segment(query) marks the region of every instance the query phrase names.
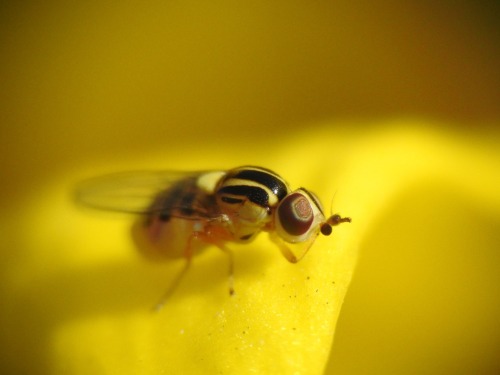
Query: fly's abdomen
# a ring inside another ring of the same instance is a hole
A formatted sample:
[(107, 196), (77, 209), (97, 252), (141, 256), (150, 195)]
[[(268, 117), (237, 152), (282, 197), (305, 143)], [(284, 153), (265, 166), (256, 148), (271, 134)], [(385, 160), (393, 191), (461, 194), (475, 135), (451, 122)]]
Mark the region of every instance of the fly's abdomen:
[(155, 197), (148, 211), (148, 216), (133, 227), (133, 237), (137, 246), (147, 257), (152, 259), (178, 257), (185, 256), (184, 251), (189, 245), (190, 251), (197, 252), (208, 244), (196, 240), (196, 232), (202, 232), (211, 216), (215, 216), (216, 212), (213, 195), (202, 189), (197, 184), (197, 177), (189, 177), (176, 182)]
[(198, 188), (196, 177), (180, 180), (163, 192), (159, 193), (152, 204), (150, 210), (152, 218), (156, 217), (161, 221), (166, 223), (173, 217), (180, 217), (189, 220), (194, 220), (208, 217), (211, 214), (215, 214), (213, 208), (213, 196), (202, 189)]

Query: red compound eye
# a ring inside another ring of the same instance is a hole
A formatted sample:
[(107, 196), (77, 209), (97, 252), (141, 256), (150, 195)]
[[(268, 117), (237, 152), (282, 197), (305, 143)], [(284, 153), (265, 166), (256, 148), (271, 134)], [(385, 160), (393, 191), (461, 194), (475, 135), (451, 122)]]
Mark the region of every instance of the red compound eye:
[(314, 220), (314, 215), (313, 210), (309, 201), (305, 196), (299, 193), (292, 193), (282, 200), (277, 210), (280, 223), (282, 227), (289, 235), (298, 236), (305, 234), (310, 228)]

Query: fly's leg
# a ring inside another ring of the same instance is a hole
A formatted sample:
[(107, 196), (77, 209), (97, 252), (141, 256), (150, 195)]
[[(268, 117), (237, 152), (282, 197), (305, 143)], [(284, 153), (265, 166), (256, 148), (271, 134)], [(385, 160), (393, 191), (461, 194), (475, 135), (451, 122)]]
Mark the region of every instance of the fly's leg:
[(234, 287), (234, 256), (232, 250), (220, 243), (216, 243), (215, 245), (225, 253), (228, 257), (229, 264), (228, 271), (228, 281), (229, 293), (231, 296), (235, 294)]
[(153, 311), (157, 312), (161, 310), (170, 296), (171, 296), (178, 286), (190, 267), (193, 253), (191, 245), (192, 240), (197, 237), (196, 233), (189, 237), (187, 245), (184, 251), (185, 264), (181, 271), (177, 274), (175, 278), (171, 284), (159, 300), (153, 307)]
[(204, 232), (198, 232), (198, 238), (207, 244), (211, 244), (216, 246), (227, 255), (229, 263), (228, 272), (228, 279), (229, 295), (231, 296), (235, 294), (234, 287), (234, 258), (233, 251), (223, 244), (225, 243), (217, 239), (219, 235), (215, 229), (209, 223), (205, 228)]

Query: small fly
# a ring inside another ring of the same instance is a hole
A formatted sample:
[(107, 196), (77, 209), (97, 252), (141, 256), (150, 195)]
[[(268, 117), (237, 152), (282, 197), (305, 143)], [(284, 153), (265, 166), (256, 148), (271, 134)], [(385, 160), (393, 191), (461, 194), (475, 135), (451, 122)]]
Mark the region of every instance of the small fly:
[(286, 259), (293, 264), (300, 261), (307, 252), (319, 234), (327, 236), (332, 233), (332, 227), (352, 220), (337, 214), (326, 217), (316, 196), (303, 187), (292, 191), (287, 183), (277, 174), (266, 168), (251, 166), (244, 166), (225, 171), (179, 172), (131, 172), (108, 175), (84, 181), (77, 190), (77, 201), (91, 207), (104, 210), (141, 214), (141, 219), (135, 226), (133, 237), (139, 248), (148, 249), (149, 255), (159, 255), (169, 257), (185, 257), (185, 266), (155, 307), (158, 311), (174, 290), (191, 264), (192, 256), (210, 245), (215, 245), (229, 256), (229, 293), (234, 295), (233, 280), (233, 252), (226, 246), (226, 242), (249, 243), (262, 231), (269, 233), (271, 239), (279, 248)]

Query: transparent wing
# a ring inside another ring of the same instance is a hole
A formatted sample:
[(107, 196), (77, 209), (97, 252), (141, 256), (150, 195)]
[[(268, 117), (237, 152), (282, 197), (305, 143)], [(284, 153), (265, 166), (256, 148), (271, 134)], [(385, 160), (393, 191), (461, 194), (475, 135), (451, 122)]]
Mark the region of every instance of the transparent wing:
[[(176, 184), (184, 180), (195, 179), (202, 174), (208, 172), (147, 171), (135, 171), (111, 174), (89, 179), (81, 182), (76, 187), (74, 196), (77, 203), (89, 207), (102, 210), (141, 214), (146, 214), (161, 211), (161, 208), (152, 204), (156, 197), (172, 188)], [(190, 208), (179, 205), (176, 209)]]

